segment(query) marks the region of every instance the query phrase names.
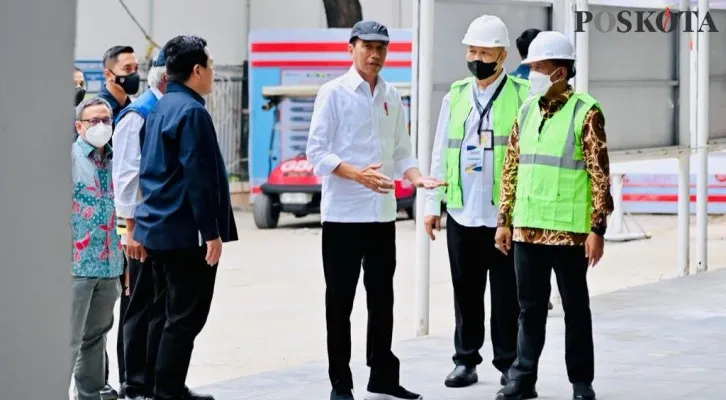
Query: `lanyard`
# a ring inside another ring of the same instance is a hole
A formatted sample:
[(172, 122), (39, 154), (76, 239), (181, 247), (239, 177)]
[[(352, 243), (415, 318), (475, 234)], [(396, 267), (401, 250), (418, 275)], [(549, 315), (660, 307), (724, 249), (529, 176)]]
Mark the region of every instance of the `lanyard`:
[(476, 94), (476, 89), (474, 85), (471, 86), (474, 88), (474, 101), (478, 111), (480, 115), (480, 118), (477, 133), (479, 135), (481, 135), (481, 131), (484, 119), (486, 115), (487, 115), (493, 104), (503, 88), (503, 87), (507, 80), (506, 74), (486, 105), (483, 109), (478, 100), (478, 96)]

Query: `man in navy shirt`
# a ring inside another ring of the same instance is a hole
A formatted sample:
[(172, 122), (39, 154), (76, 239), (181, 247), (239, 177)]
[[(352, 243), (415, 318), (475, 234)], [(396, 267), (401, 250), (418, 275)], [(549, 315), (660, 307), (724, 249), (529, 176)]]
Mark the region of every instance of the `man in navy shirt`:
[(211, 93), (214, 79), (213, 61), (207, 50), (205, 40), (195, 36), (179, 36), (170, 40), (163, 49), (166, 58), (167, 78), (167, 91), (148, 115), (141, 137), (140, 189), (142, 200), (135, 213), (134, 239), (145, 247), (150, 258), (155, 260), (154, 267), (158, 284), (166, 286), (166, 322), (160, 342), (156, 368), (154, 396), (155, 400), (210, 399), (189, 392), (184, 386), (195, 339), (205, 325), (212, 301), (217, 267), (222, 251), (222, 242), (237, 241), (237, 231), (231, 204), (227, 172), (217, 140), (216, 132), (202, 96)]
[[(528, 53), (529, 46), (533, 39), (540, 33), (539, 29), (532, 28), (524, 31), (516, 40), (516, 45), (521, 58), (523, 60), (527, 57)], [(526, 64), (520, 64), (517, 69), (512, 72), (512, 75), (519, 78), (527, 80), (529, 76), (530, 66)]]

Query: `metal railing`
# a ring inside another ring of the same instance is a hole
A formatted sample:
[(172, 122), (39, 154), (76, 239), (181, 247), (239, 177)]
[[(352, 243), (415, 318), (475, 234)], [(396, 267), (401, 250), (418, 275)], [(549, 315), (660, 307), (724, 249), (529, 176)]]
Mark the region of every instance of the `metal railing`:
[[(216, 131), (220, 148), (226, 165), (230, 181), (245, 181), (249, 179), (248, 166), (248, 140), (249, 136), (248, 119), (248, 110), (244, 108), (243, 102), (244, 98), (244, 77), (238, 67), (221, 68), (217, 66), (213, 90), (212, 94), (206, 96), (206, 106), (212, 118)], [(142, 79), (138, 95), (142, 94), (148, 87), (146, 80)]]

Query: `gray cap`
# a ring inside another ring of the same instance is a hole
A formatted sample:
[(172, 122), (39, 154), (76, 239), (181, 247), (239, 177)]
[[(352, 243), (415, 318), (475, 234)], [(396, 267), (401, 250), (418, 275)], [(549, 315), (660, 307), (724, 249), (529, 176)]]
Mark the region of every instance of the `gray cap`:
[(388, 31), (384, 25), (374, 21), (360, 21), (353, 26), (351, 34), (351, 40), (358, 38), (365, 41), (379, 41), (387, 43), (390, 41)]

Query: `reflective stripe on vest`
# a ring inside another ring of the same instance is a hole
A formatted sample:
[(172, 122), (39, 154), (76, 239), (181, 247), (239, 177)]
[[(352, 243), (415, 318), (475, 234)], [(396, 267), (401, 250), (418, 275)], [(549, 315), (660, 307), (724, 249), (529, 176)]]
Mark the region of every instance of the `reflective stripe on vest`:
[(520, 128), (519, 146), (520, 152), (515, 199), (513, 223), (515, 227), (522, 227), (546, 229), (579, 233), (587, 233), (590, 229), (590, 214), (592, 206), (592, 196), (589, 176), (585, 168), (581, 142), (582, 129), (586, 115), (594, 107), (599, 107), (598, 101), (587, 94), (574, 93), (564, 107), (543, 122), (537, 99), (533, 99), (522, 107), (518, 120)]
[[(447, 208), (463, 208), (463, 201), (460, 174), (461, 150), (465, 135), (466, 123), (472, 110), (472, 90), (473, 78), (468, 78), (453, 83), (449, 92), (449, 110), (450, 114), (446, 155), (444, 159), (448, 186), (445, 190), (447, 203)], [(509, 76), (501, 92), (491, 108), (493, 127), (492, 141), (494, 160), (492, 197), (492, 204), (499, 205), (499, 189), (501, 177), (501, 170), (510, 134), (520, 106), (526, 97), (529, 89), (528, 83), (518, 78)]]
[[(536, 154), (520, 154), (519, 161), (520, 164), (533, 164), (554, 166), (567, 169), (585, 169), (584, 160), (577, 160), (574, 158), (575, 148), (575, 138), (576, 122), (575, 117), (581, 109), (587, 103), (583, 100), (578, 98), (574, 108), (571, 121), (569, 125), (568, 132), (565, 142), (565, 147), (561, 157), (556, 157), (548, 155)], [(536, 99), (526, 103), (522, 108), (518, 120), (518, 125), (521, 130), (523, 120), (528, 114), (532, 104), (537, 102)], [(537, 107), (535, 112), (540, 112), (539, 107)]]

